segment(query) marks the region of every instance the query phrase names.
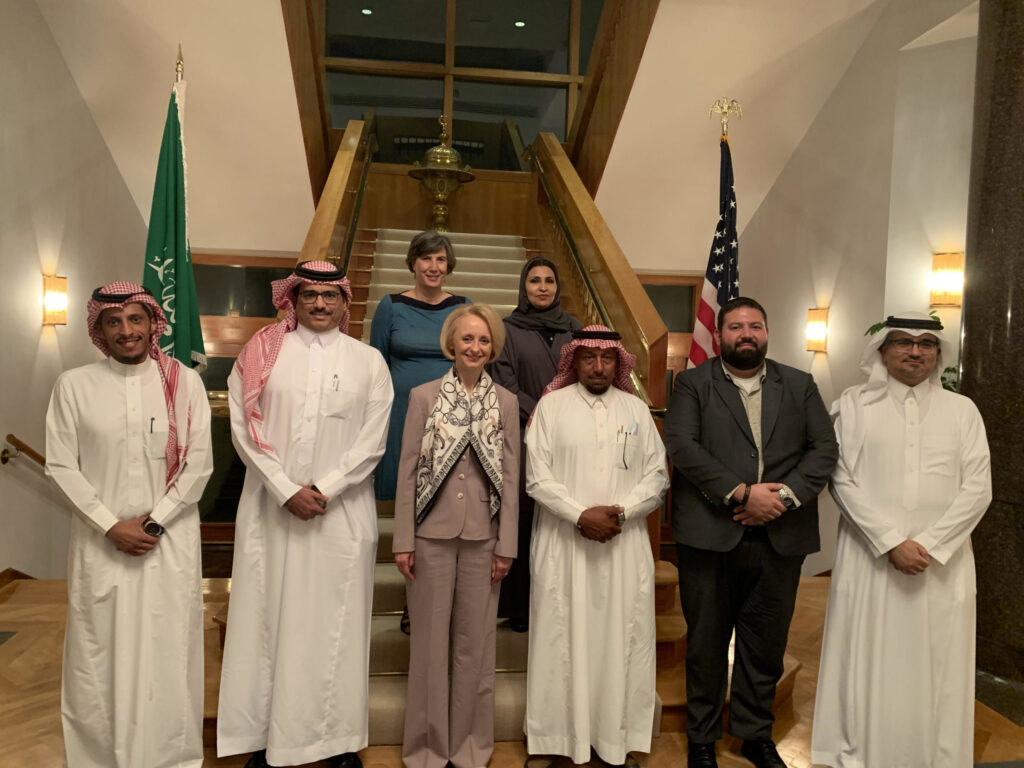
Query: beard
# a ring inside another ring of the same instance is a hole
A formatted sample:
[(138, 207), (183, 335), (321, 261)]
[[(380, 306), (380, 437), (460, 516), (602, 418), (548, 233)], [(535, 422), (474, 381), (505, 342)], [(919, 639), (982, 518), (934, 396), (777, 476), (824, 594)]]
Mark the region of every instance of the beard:
[[(762, 365), (767, 353), (767, 343), (758, 344), (757, 340), (750, 338), (737, 339), (736, 344), (728, 346), (723, 343), (721, 351), (721, 358), (729, 365), (739, 370), (750, 370), (758, 368)], [(754, 343), (755, 347), (748, 347), (738, 348), (738, 345), (746, 342)]]

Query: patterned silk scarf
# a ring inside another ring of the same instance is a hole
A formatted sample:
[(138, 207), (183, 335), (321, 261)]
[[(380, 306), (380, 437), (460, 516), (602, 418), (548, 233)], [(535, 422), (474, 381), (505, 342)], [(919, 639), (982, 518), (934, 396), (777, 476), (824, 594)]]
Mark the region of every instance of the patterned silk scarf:
[(416, 471), (415, 518), (418, 526), (431, 511), (434, 497), (469, 444), (479, 460), (489, 481), (489, 507), (492, 520), (500, 510), (502, 487), (503, 435), (497, 392), (490, 376), (484, 371), (471, 396), (467, 394), (453, 367), (441, 380), (440, 390), (433, 408), (426, 421)]

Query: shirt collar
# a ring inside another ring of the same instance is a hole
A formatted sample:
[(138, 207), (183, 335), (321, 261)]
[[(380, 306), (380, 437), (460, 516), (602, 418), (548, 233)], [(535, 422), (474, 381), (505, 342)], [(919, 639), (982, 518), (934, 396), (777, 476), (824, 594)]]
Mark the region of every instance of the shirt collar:
[(114, 372), (126, 377), (142, 376), (146, 374), (155, 363), (152, 357), (147, 355), (146, 359), (142, 363), (136, 364), (127, 364), (121, 363), (112, 357), (108, 357), (108, 361), (111, 368)]
[(332, 343), (341, 335), (338, 328), (333, 328), (320, 332), (316, 332), (300, 324), (297, 324), (295, 331), (298, 336), (307, 347), (312, 346), (314, 339), (319, 338), (320, 344), (326, 348)]
[[(725, 365), (723, 360), (719, 358), (720, 365), (725, 376), (732, 383), (737, 384), (736, 379), (741, 377), (734, 377)], [(764, 381), (767, 373), (766, 362), (763, 362), (759, 371), (756, 375), (760, 382)]]
[(910, 387), (907, 385), (890, 376), (887, 383), (890, 394), (897, 402), (901, 403), (905, 402), (908, 397), (912, 397), (916, 400), (923, 401), (930, 392), (931, 382), (927, 379), (914, 387)]
[(592, 409), (600, 401), (606, 408), (605, 398), (613, 387), (611, 387), (600, 395), (592, 393), (580, 382), (576, 382), (577, 391), (588, 406)]

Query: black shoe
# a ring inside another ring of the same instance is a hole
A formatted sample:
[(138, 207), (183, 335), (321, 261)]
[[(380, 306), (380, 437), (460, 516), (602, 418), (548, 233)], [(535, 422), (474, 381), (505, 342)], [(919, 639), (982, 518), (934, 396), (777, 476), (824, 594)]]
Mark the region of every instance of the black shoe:
[(347, 753), (329, 758), (328, 762), (331, 768), (362, 768), (362, 763), (357, 753)]
[(777, 752), (775, 743), (769, 739), (763, 740), (744, 740), (741, 750), (741, 754), (758, 768), (788, 768)]
[(528, 631), (528, 619), (524, 618), (509, 618), (509, 626), (511, 630), (517, 633), (524, 633)]
[(266, 750), (260, 750), (253, 753), (243, 768), (269, 768), (266, 758)]
[(718, 765), (715, 752), (716, 742), (704, 743), (700, 743), (690, 742), (688, 746), (688, 753), (687, 764), (688, 768), (718, 768)]

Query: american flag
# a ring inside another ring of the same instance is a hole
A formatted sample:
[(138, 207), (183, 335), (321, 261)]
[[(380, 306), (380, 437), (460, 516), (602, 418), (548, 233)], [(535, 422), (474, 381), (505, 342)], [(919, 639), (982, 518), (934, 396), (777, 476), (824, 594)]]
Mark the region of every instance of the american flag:
[(731, 155), (727, 138), (723, 137), (721, 141), (720, 200), (720, 214), (712, 244), (700, 299), (687, 367), (692, 368), (719, 354), (719, 347), (714, 337), (718, 311), (724, 303), (739, 296), (738, 259), (738, 239), (736, 225), (736, 202)]

